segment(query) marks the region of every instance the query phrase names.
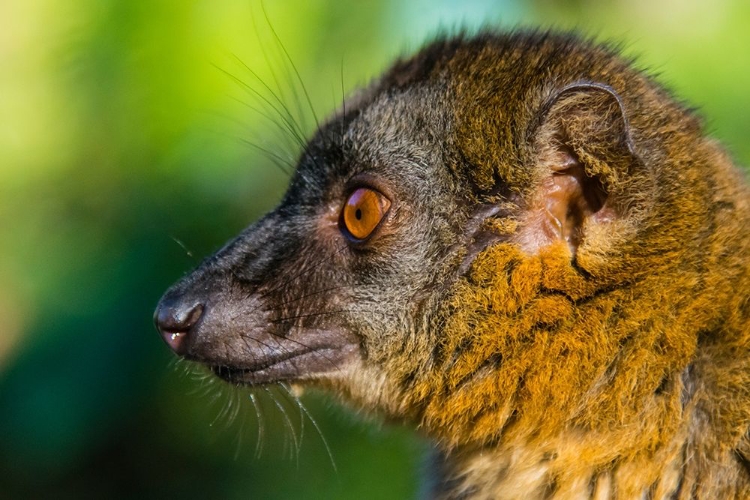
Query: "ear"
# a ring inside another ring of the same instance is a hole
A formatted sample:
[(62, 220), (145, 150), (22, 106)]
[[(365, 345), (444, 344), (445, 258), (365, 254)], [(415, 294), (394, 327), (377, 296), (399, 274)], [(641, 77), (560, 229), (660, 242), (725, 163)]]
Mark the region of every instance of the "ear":
[(517, 236), (519, 244), (529, 253), (536, 253), (542, 248), (559, 241), (565, 242), (574, 256), (589, 234), (599, 226), (608, 224), (625, 216), (630, 180), (636, 170), (642, 170), (642, 163), (635, 151), (625, 108), (622, 99), (610, 86), (594, 83), (575, 83), (555, 92), (542, 106), (530, 128), (528, 138), (533, 147), (536, 177), (522, 226)]

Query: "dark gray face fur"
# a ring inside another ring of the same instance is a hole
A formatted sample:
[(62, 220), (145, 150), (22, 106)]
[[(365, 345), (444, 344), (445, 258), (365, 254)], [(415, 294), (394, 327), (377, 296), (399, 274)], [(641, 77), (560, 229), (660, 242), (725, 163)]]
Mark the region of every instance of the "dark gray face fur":
[[(415, 336), (426, 334), (430, 310), (445, 287), (446, 276), (454, 275), (462, 252), (457, 229), (464, 226), (456, 183), (446, 165), (445, 149), (435, 146), (449, 143), (451, 120), (447, 106), (434, 105), (446, 98), (444, 89), (423, 87), (359, 98), (360, 107), (338, 117), (320, 129), (303, 154), (284, 199), (278, 207), (242, 233), (166, 292), (157, 310), (156, 321), (168, 344), (181, 356), (207, 364), (219, 375), (229, 381), (254, 384), (307, 379), (331, 384), (346, 378), (339, 375), (353, 370), (377, 378), (383, 375), (377, 367), (391, 352), (405, 349)], [(371, 236), (365, 242), (356, 242), (341, 228), (340, 215), (348, 196), (359, 187), (375, 188), (391, 202), (390, 208)]]

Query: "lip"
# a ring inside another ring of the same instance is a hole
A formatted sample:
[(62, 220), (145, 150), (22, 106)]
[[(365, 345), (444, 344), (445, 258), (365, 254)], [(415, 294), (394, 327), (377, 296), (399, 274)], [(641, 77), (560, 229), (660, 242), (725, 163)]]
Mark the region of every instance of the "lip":
[(352, 350), (326, 346), (324, 347), (303, 349), (260, 361), (252, 366), (209, 365), (212, 372), (220, 378), (231, 383), (247, 385), (260, 385), (280, 382), (314, 378), (319, 375), (337, 371), (351, 354)]

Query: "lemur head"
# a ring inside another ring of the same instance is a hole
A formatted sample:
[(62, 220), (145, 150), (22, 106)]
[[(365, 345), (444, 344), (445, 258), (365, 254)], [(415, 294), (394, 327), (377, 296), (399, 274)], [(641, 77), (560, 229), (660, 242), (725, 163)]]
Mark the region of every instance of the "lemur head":
[(730, 292), (707, 280), (706, 267), (715, 264), (717, 198), (733, 192), (731, 176), (712, 167), (722, 155), (701, 133), (698, 121), (663, 90), (612, 51), (567, 35), (519, 33), (438, 40), (410, 59), (397, 62), (384, 76), (356, 95), (316, 133), (302, 153), (287, 192), (280, 204), (167, 291), (156, 310), (156, 324), (175, 353), (206, 365), (229, 382), (253, 385), (284, 381), (328, 387), (354, 404), (415, 422), (447, 446), (488, 444), (513, 435), (544, 437), (570, 425), (593, 432), (650, 414), (649, 425), (670, 425), (664, 416), (681, 401), (682, 372), (695, 350), (699, 332), (713, 329), (721, 315), (712, 305)]

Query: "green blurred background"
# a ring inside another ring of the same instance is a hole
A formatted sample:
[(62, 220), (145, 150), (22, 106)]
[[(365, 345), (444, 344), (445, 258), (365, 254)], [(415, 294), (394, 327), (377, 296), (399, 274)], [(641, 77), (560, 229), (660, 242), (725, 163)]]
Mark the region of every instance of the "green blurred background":
[(152, 327), (151, 312), (164, 289), (227, 239), (274, 205), (283, 192), (286, 176), (262, 150), (293, 162), (299, 146), (280, 131), (265, 99), (273, 100), (261, 80), (282, 96), (305, 135), (314, 123), (294, 77), (273, 30), (298, 68), (319, 117), (331, 112), (345, 93), (378, 74), (394, 56), (413, 50), (441, 28), (521, 25), (575, 27), (604, 39), (627, 41), (626, 53), (635, 55), (681, 97), (700, 107), (711, 134), (722, 140), (742, 164), (750, 160), (748, 89), (750, 79), (750, 3), (744, 0), (686, 1), (503, 0), (338, 2), (301, 0), (264, 3), (270, 26), (259, 1), (1, 0), (0, 5), (0, 498), (408, 498), (415, 497), (425, 445), (407, 429), (371, 423), (317, 394), (302, 397), (330, 448), (332, 461), (321, 436), (286, 394), (257, 391), (263, 431), (246, 390), (238, 392), (204, 379), (174, 360)]

